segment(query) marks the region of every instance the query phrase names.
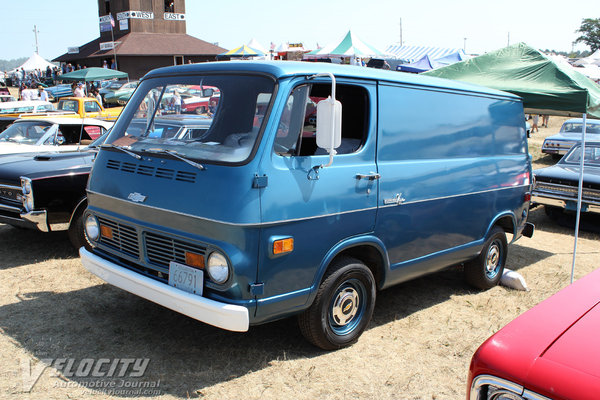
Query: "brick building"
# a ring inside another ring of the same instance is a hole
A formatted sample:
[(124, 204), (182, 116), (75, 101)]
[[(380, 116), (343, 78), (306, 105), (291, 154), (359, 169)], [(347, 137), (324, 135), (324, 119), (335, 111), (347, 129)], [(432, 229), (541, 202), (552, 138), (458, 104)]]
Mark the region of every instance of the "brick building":
[(186, 29), (185, 0), (98, 0), (100, 37), (78, 47), (70, 47), (68, 52), (54, 59), (53, 61), (68, 63), (91, 67), (102, 67), (105, 61), (109, 66), (116, 60), (117, 69), (128, 73), (131, 79), (137, 79), (150, 70), (155, 68), (192, 62), (215, 61), (217, 55), (226, 51), (226, 49), (188, 35)]

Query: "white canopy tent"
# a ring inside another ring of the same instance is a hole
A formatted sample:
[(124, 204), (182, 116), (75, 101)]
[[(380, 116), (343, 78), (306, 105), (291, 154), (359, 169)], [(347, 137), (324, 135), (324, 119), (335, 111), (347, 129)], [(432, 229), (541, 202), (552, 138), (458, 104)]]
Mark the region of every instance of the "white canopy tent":
[(38, 54), (34, 53), (27, 61), (20, 66), (8, 72), (13, 74), (18, 69), (22, 69), (28, 72), (38, 69), (42, 71), (46, 70), (48, 66), (53, 69), (56, 65), (51, 63), (47, 61)]
[(252, 38), (247, 44), (247, 46), (251, 48), (259, 51), (265, 54), (268, 54), (269, 52), (270, 51), (266, 48), (259, 42), (254, 38)]
[(600, 66), (600, 49), (599, 49), (594, 52), (594, 53), (587, 57), (583, 58), (579, 60), (574, 63), (575, 66), (581, 66), (583, 67), (589, 65), (595, 65)]

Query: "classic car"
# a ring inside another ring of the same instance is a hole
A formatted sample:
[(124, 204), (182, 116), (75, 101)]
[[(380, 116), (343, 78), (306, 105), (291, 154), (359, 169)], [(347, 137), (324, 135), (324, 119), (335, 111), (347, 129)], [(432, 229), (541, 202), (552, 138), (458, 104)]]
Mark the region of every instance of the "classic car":
[(116, 120), (122, 111), (122, 107), (106, 109), (102, 106), (96, 98), (92, 97), (67, 97), (60, 100), (57, 105), (57, 110), (63, 112), (71, 112), (73, 117), (78, 117), (95, 118), (109, 120)]
[[(534, 170), (535, 182), (532, 194), (532, 206), (539, 205), (544, 205), (549, 215), (566, 210), (573, 211), (577, 209), (577, 203), (581, 154), (581, 144), (576, 144), (556, 165), (549, 167)], [(581, 212), (600, 212), (600, 142), (586, 142), (585, 149)]]
[(0, 117), (17, 117), (23, 114), (38, 113), (42, 113), (55, 110), (54, 106), (50, 102), (38, 100), (32, 100), (30, 101), (20, 101), (4, 102), (0, 103)]
[(204, 114), (208, 112), (209, 108), (209, 102), (212, 96), (220, 93), (218, 88), (206, 86), (193, 86), (181, 94), (182, 100), (182, 112)]
[(47, 232), (63, 230), (68, 230), (70, 240), (75, 248), (88, 245), (83, 233), (82, 214), (87, 205), (85, 189), (93, 160), (97, 151), (97, 146), (103, 142), (107, 135), (105, 134), (81, 151), (59, 153), (53, 152), (30, 154), (25, 153), (0, 156), (0, 223)]
[[(110, 91), (103, 96), (104, 101), (107, 106), (115, 106), (117, 105), (124, 106), (127, 102), (137, 87), (140, 82), (134, 81), (123, 84), (119, 89), (114, 91)], [(108, 86), (109, 88), (112, 84)]]
[(11, 95), (2, 94), (1, 96), (0, 94), (0, 103), (9, 102), (18, 101)]
[(50, 99), (56, 101), (64, 97), (68, 97), (73, 96), (73, 92), (70, 84), (59, 84), (59, 85), (48, 87), (44, 89), (48, 94)]
[[(583, 119), (579, 118), (573, 118), (564, 122), (558, 134), (547, 137), (544, 141), (541, 152), (552, 155), (556, 158), (567, 153), (570, 148), (581, 141), (581, 137), (583, 126)], [(600, 141), (600, 120), (587, 119), (586, 126), (586, 141), (591, 140)]]
[(597, 340), (600, 323), (600, 270), (599, 268), (518, 317), (484, 342), (475, 353), (471, 361), (467, 389), (467, 400), (514, 400), (527, 399), (534, 400), (563, 399), (598, 399), (600, 392), (600, 348)]
[(148, 138), (163, 139), (197, 140), (203, 137), (210, 127), (212, 119), (203, 116), (176, 114), (170, 115), (163, 115), (156, 118), (151, 126), (152, 128), (145, 133), (144, 130), (147, 125), (147, 120), (145, 115), (133, 120), (127, 132), (127, 136), (147, 136)]
[(16, 121), (0, 134), (0, 154), (5, 154), (30, 152), (39, 152), (52, 150), (61, 151), (69, 151), (76, 150), (81, 146), (90, 144), (93, 140), (101, 135), (114, 124), (110, 122), (90, 118), (82, 119), (78, 118), (44, 117), (42, 118), (22, 118)]

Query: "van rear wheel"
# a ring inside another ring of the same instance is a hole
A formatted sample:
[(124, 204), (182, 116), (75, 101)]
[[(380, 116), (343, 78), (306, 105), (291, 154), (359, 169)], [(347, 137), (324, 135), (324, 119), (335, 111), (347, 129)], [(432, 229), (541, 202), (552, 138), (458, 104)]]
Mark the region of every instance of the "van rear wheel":
[(376, 295), (375, 282), (372, 272), (361, 261), (348, 257), (344, 257), (332, 264), (318, 290), (317, 295), (312, 305), (304, 313), (300, 314), (298, 319), (301, 332), (309, 342), (325, 350), (333, 350), (348, 346), (356, 342), (369, 323), (373, 313)]
[(465, 277), (468, 283), (475, 287), (485, 290), (495, 286), (499, 283), (503, 272), (508, 250), (506, 235), (504, 231), (496, 225), (491, 231), (480, 254), (474, 259), (464, 264)]

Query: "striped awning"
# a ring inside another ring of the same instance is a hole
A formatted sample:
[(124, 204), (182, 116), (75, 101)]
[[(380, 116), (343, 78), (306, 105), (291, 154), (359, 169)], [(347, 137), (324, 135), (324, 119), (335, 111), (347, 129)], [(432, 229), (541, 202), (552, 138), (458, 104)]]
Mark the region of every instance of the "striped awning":
[(433, 60), (446, 56), (450, 54), (459, 52), (464, 56), (463, 50), (459, 48), (446, 48), (440, 47), (418, 46), (410, 46), (390, 45), (386, 50), (387, 54), (397, 59), (400, 59), (408, 63), (411, 63), (422, 58), (426, 55)]
[(258, 50), (252, 48), (246, 45), (243, 45), (236, 48), (220, 54), (218, 55), (222, 57), (228, 56), (231, 57), (247, 57), (260, 56), (264, 56), (265, 54)]
[(349, 30), (348, 32), (341, 41), (333, 43), (322, 48), (314, 50), (305, 55), (312, 58), (321, 57), (328, 57), (332, 56), (337, 57), (348, 57), (352, 56), (365, 57), (372, 57), (381, 56), (381, 52), (372, 46), (364, 42)]

